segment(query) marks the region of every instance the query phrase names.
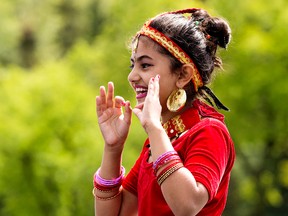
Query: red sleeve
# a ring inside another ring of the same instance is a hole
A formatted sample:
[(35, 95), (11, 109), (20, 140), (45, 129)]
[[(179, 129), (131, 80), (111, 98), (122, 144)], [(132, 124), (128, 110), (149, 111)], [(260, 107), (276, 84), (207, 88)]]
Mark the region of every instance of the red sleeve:
[(190, 170), (197, 182), (202, 183), (206, 188), (209, 194), (209, 201), (213, 199), (217, 192), (220, 183), (226, 169), (229, 158), (230, 152), (229, 146), (230, 146), (232, 142), (229, 134), (224, 124), (220, 121), (209, 118), (203, 120), (193, 128), (192, 127), (192, 132), (187, 141), (186, 152), (184, 164), (186, 168)]
[(148, 139), (147, 139), (144, 144), (144, 146), (141, 153), (139, 157), (130, 171), (125, 178), (122, 184), (123, 188), (127, 190), (137, 196), (138, 194), (137, 185), (138, 187), (138, 176), (140, 167), (142, 160), (144, 154), (146, 149), (146, 145), (149, 143)]

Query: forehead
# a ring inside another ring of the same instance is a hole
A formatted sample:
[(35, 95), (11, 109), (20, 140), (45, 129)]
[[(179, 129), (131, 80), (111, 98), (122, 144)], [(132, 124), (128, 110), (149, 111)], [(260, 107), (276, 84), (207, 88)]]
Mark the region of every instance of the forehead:
[(141, 35), (139, 38), (138, 43), (138, 44), (140, 43), (145, 46), (147, 47), (156, 49), (157, 47), (158, 46), (159, 46), (156, 42), (149, 38), (149, 37)]
[(161, 45), (159, 45), (151, 39), (145, 36), (143, 36), (141, 35), (138, 39), (138, 40), (133, 41), (132, 47), (132, 57), (134, 57), (145, 54), (147, 55), (148, 54), (153, 55), (162, 54), (159, 52), (160, 46)]

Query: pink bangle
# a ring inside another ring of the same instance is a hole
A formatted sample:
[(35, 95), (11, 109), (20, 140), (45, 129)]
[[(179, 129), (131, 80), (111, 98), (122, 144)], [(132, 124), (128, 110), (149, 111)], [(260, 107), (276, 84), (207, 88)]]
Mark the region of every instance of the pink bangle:
[(97, 170), (94, 176), (94, 186), (99, 185), (103, 187), (110, 187), (108, 188), (113, 187), (120, 186), (122, 183), (125, 173), (125, 169), (122, 165), (121, 168), (121, 172), (119, 177), (114, 179), (108, 179), (110, 180), (102, 178), (99, 174), (100, 170), (100, 168)]
[(158, 171), (163, 167), (168, 164), (172, 161), (178, 160), (181, 161), (180, 157), (177, 155), (173, 155), (168, 157), (160, 161), (159, 162), (155, 168), (154, 171), (154, 175), (156, 176)]
[(173, 151), (169, 151), (164, 153), (157, 158), (157, 159), (153, 164), (153, 169), (155, 169), (161, 161), (162, 160), (170, 156), (174, 155), (178, 155), (178, 154), (174, 149)]
[(180, 158), (178, 154), (174, 149), (173, 151), (169, 151), (164, 153), (157, 158), (157, 160), (153, 163), (153, 167), (152, 167), (154, 171), (155, 175), (156, 173), (160, 166), (161, 166), (166, 163), (167, 163), (172, 160), (177, 158), (181, 159)]

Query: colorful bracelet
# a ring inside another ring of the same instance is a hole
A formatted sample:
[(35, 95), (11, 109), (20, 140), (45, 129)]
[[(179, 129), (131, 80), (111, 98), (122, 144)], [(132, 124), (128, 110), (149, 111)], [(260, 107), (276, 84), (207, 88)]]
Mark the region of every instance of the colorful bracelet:
[(120, 188), (119, 192), (116, 192), (118, 193), (110, 197), (100, 197), (95, 194), (95, 189), (96, 189), (98, 188), (93, 188), (92, 193), (97, 200), (100, 200), (104, 201), (111, 200), (117, 197), (121, 194), (122, 190)]
[(121, 172), (119, 177), (115, 179), (110, 179), (108, 180), (103, 178), (99, 175), (100, 169), (100, 168), (97, 170), (94, 176), (94, 187), (102, 187), (103, 191), (106, 188), (111, 188), (116, 187), (121, 185), (125, 175), (125, 169), (122, 165), (121, 167)]
[(153, 164), (153, 169), (155, 170), (161, 161), (162, 161), (174, 155), (178, 155), (178, 153), (174, 150), (170, 151), (168, 151), (159, 156), (155, 162)]
[(171, 164), (171, 162), (182, 162), (180, 157), (176, 151), (174, 150), (175, 151), (170, 151), (166, 152), (157, 158), (157, 159), (153, 165), (153, 167), (154, 175), (157, 176), (158, 171), (164, 167), (168, 164)]
[(178, 161), (182, 162), (179, 156), (177, 155), (173, 155), (159, 162), (159, 164), (155, 167), (154, 171), (154, 175), (157, 176), (158, 171), (160, 170), (168, 164), (173, 161)]
[(161, 171), (156, 177), (159, 178), (157, 177), (161, 176), (168, 170), (172, 167), (177, 164), (181, 163), (183, 162), (179, 159), (180, 160), (174, 160), (168, 163), (169, 164), (164, 164), (167, 166), (164, 166), (164, 167)]
[(162, 183), (172, 174), (179, 169), (183, 167), (183, 163), (179, 162), (175, 163), (174, 163), (166, 169), (165, 170), (164, 172), (160, 172), (162, 173), (158, 176), (157, 177), (157, 181), (160, 186), (161, 186)]
[(109, 188), (111, 187), (107, 188), (108, 187), (101, 187), (101, 186), (97, 184), (93, 186), (95, 187), (94, 188), (103, 193), (107, 193), (114, 192), (118, 190), (119, 190), (120, 186), (121, 185), (114, 187)]

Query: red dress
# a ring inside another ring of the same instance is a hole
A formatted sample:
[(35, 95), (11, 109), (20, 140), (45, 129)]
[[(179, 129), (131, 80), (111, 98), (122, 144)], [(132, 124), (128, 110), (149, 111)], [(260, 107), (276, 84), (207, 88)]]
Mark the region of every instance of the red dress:
[[(196, 215), (215, 216), (221, 215), (225, 207), (226, 203), (231, 170), (235, 159), (235, 153), (234, 146), (228, 131), (224, 123), (224, 116), (211, 107), (197, 100), (193, 104), (192, 108), (187, 110), (179, 116), (174, 117), (164, 124), (167, 135), (171, 138), (180, 132), (184, 131), (186, 132), (172, 143), (173, 147), (178, 153), (182, 160), (184, 165), (193, 175), (197, 182), (202, 183), (206, 188), (209, 194), (209, 199), (207, 203), (201, 211)], [(138, 197), (138, 216), (151, 216), (153, 215), (166, 216), (174, 215), (163, 197), (161, 190), (153, 173), (152, 164), (147, 162), (149, 155), (149, 149), (147, 146), (150, 140), (146, 140), (142, 151), (137, 161), (123, 182), (123, 187)]]

